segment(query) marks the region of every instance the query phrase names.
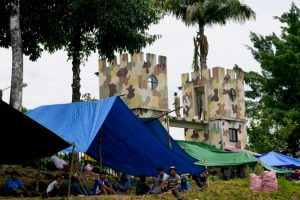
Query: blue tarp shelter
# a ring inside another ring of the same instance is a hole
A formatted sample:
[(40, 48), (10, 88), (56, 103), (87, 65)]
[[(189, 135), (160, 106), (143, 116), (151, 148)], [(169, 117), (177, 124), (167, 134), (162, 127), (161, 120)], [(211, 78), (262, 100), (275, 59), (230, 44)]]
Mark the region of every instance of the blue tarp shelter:
[(46, 128), (19, 111), (15, 109), (6, 103), (0, 100), (0, 108), (2, 116), (0, 123), (1, 127), (0, 154), (0, 164), (19, 164), (26, 163), (33, 160), (52, 155), (57, 152), (70, 146), (70, 144), (65, 141)]
[[(131, 111), (123, 102), (119, 97), (111, 97), (100, 101), (90, 102), (81, 102), (65, 104), (44, 106), (35, 109), (26, 114), (40, 123), (70, 143), (75, 143), (76, 147), (76, 152), (85, 152), (94, 159), (99, 160), (99, 146), (101, 137), (101, 153), (103, 163), (107, 166), (122, 172), (132, 175), (139, 175), (143, 174), (154, 177), (157, 173), (156, 168), (160, 166), (167, 168), (173, 165), (177, 167), (179, 173), (200, 173), (203, 169), (203, 167), (190, 162), (189, 158), (180, 156), (157, 139)], [(64, 152), (70, 152), (72, 148), (67, 148)]]
[(299, 160), (282, 154), (274, 152), (271, 152), (267, 153), (258, 158), (260, 161), (270, 166), (279, 167), (292, 167), (292, 168), (296, 167), (300, 167), (300, 162)]
[(151, 132), (153, 135), (161, 141), (163, 145), (170, 147), (176, 154), (185, 159), (189, 161), (194, 163), (199, 161), (186, 153), (177, 143), (168, 133), (161, 123), (158, 119), (150, 118), (140, 118), (140, 119), (144, 124)]

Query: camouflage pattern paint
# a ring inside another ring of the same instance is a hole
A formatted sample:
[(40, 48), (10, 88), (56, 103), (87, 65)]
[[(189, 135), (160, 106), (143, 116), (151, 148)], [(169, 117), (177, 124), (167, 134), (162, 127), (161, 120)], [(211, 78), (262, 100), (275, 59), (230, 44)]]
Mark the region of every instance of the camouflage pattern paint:
[[(196, 97), (198, 92), (204, 94), (202, 110), (206, 115), (202, 118), (205, 122), (200, 130), (195, 130), (185, 128), (185, 140), (203, 141), (209, 144), (220, 148), (223, 140), (223, 147), (245, 148), (247, 136), (246, 131), (245, 108), (244, 81), (244, 75), (242, 71), (236, 73), (232, 70), (226, 70), (220, 67), (216, 67), (211, 69), (206, 69), (202, 71), (202, 78), (199, 72), (192, 72), (191, 76), (187, 73), (181, 75), (182, 85), (182, 95), (183, 117), (177, 120), (188, 121), (195, 121), (195, 123), (202, 123), (199, 116), (198, 102)], [(117, 58), (107, 66), (106, 60), (99, 59), (99, 70), (100, 98), (104, 98), (116, 95), (123, 95), (121, 98), (133, 112), (137, 117), (156, 117), (169, 110), (168, 105), (167, 66), (166, 57), (162, 56), (158, 56), (158, 62), (155, 54), (146, 54), (146, 60), (143, 53), (139, 53), (131, 55), (131, 62), (129, 62), (129, 54), (124, 54), (120, 55), (120, 61), (118, 65)], [(238, 142), (229, 142), (229, 128), (237, 129), (238, 135)], [(152, 74), (157, 80), (157, 86), (151, 88), (148, 79)], [(165, 127), (164, 118), (159, 118)]]
[[(138, 53), (131, 56), (131, 61), (129, 63), (128, 54), (124, 54), (120, 55), (120, 63), (117, 65), (117, 58), (107, 66), (106, 64), (106, 60), (102, 59), (99, 60), (99, 70), (100, 92), (100, 99), (116, 95), (123, 95), (122, 99), (135, 114), (140, 117), (151, 117), (159, 115), (162, 112), (168, 111), (168, 99), (167, 76), (167, 62), (165, 56), (158, 56), (158, 62), (155, 54), (146, 54), (146, 59), (144, 59), (144, 53)], [(154, 76), (153, 88), (151, 88), (149, 81), (150, 76)], [(157, 86), (155, 83), (155, 77), (157, 81)]]
[[(191, 119), (198, 118), (197, 103), (195, 96), (197, 95), (197, 88), (201, 88), (204, 92), (204, 106), (205, 116), (204, 120), (209, 122), (208, 128), (204, 130), (199, 130), (185, 129), (185, 136), (186, 140), (202, 141), (220, 148), (222, 139), (223, 141), (223, 147), (245, 148), (247, 137), (246, 130), (245, 107), (244, 82), (244, 75), (242, 71), (237, 72), (237, 73), (229, 69), (225, 72), (225, 68), (217, 67), (211, 69), (206, 69), (202, 71), (202, 79), (199, 72), (192, 72), (190, 81), (188, 73), (181, 75), (182, 83), (182, 100), (184, 108), (183, 109), (184, 118)], [(233, 128), (238, 130), (238, 142), (229, 142), (229, 128)], [(223, 138), (220, 137), (223, 130)]]

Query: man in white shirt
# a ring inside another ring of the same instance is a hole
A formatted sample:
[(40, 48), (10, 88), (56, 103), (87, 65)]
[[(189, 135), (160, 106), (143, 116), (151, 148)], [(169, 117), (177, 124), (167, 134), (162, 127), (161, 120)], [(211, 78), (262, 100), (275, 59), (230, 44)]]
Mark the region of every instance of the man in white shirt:
[(63, 182), (63, 180), (62, 176), (58, 175), (54, 178), (56, 179), (52, 181), (48, 186), (46, 191), (47, 197), (51, 197), (56, 196), (59, 194), (60, 189)]
[(167, 186), (167, 179), (169, 176), (165, 173), (163, 168), (161, 167), (159, 167), (157, 168), (158, 176), (156, 180), (156, 184), (150, 189), (149, 193), (152, 194), (158, 194), (163, 192)]

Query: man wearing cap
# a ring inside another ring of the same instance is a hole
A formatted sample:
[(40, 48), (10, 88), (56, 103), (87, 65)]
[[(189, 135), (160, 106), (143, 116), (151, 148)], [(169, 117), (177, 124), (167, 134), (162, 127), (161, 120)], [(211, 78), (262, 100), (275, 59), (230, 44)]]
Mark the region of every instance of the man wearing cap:
[(179, 175), (177, 174), (176, 173), (176, 168), (175, 166), (171, 166), (169, 169), (169, 177), (167, 179), (167, 184), (168, 192), (172, 192), (172, 194), (177, 198), (175, 199), (180, 200), (181, 198), (180, 192), (180, 188), (181, 180)]

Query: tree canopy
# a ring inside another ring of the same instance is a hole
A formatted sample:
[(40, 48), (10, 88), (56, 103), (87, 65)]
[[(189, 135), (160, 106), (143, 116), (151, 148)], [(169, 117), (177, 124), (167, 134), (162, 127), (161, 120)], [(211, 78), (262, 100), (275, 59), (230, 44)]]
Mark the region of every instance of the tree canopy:
[[(29, 59), (33, 61), (37, 60), (41, 55), (43, 48), (42, 44), (45, 39), (45, 33), (49, 32), (45, 28), (47, 25), (48, 8), (50, 5), (51, 1), (42, 0), (38, 1), (32, 0), (21, 0), (20, 3), (20, 19), (22, 39), (23, 51), (24, 55), (29, 56)], [(11, 10), (10, 4), (12, 0), (4, 0), (0, 2), (0, 47), (7, 48), (11, 47), (11, 38), (9, 25), (9, 21)]]
[(246, 73), (245, 80), (251, 89), (245, 93), (248, 99), (246, 103), (247, 109), (247, 114), (250, 119), (250, 125), (248, 130), (250, 146), (252, 149), (262, 153), (270, 151), (277, 151), (294, 155), (300, 151), (300, 10), (293, 3), (291, 9), (279, 17), (274, 17), (283, 24), (281, 28), (282, 31), (280, 37), (274, 33), (265, 37), (252, 32), (250, 37), (254, 47), (248, 47), (256, 60), (260, 63), (261, 70), (261, 74), (254, 72), (250, 72)]
[[(80, 64), (92, 53), (97, 51), (101, 57), (113, 59), (115, 52), (128, 52), (132, 53), (137, 51), (156, 40), (158, 36), (148, 34), (147, 31), (149, 26), (158, 22), (162, 16), (161, 10), (153, 5), (154, 1), (150, 0), (109, 0), (42, 0), (38, 1), (32, 0), (22, 0), (20, 7), (20, 20), (23, 44), (23, 50), (24, 54), (29, 56), (31, 60), (37, 60), (44, 48), (52, 53), (61, 49), (67, 51), (68, 55), (68, 59), (72, 60), (73, 79), (72, 88), (72, 101), (80, 101)], [(7, 48), (11, 46), (9, 30), (10, 4), (11, 0), (5, 0), (0, 2), (0, 47)]]
[(80, 63), (85, 59), (93, 52), (97, 51), (101, 57), (105, 57), (112, 60), (115, 52), (123, 52), (127, 51), (131, 53), (139, 50), (155, 40), (158, 36), (147, 34), (148, 27), (153, 23), (157, 23), (161, 16), (160, 10), (155, 8), (152, 4), (152, 0), (125, 0), (121, 1), (117, 0), (68, 0), (64, 1), (56, 0), (51, 0), (56, 2), (50, 11), (49, 20), (49, 35), (46, 37), (45, 46), (51, 53), (59, 49), (65, 49), (68, 53), (68, 57), (72, 62), (73, 69), (72, 97), (72, 101), (80, 101)]

